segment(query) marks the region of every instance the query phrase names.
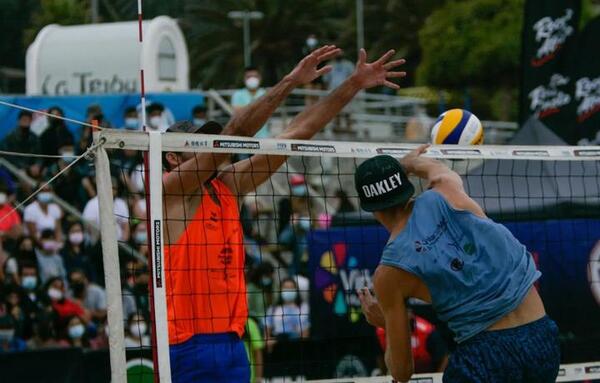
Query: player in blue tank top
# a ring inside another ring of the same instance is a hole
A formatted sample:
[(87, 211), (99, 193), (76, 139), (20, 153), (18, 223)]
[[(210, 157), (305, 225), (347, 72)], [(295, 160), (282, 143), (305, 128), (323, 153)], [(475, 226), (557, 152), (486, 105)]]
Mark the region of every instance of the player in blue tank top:
[[(546, 316), (543, 304), (533, 284), (541, 275), (525, 247), (502, 225), (487, 218), (482, 208), (465, 193), (461, 177), (439, 161), (420, 156), (429, 145), (423, 145), (399, 161), (389, 156), (377, 156), (362, 163), (356, 171), (355, 182), (362, 209), (373, 212), (375, 217), (391, 234), (374, 277), (375, 300), (367, 288), (359, 292), (365, 315), (371, 324), (385, 328), (388, 346), (385, 357), (387, 367), (396, 381), (408, 381), (413, 372), (409, 324), (405, 301), (412, 297), (430, 302), (438, 317), (445, 322), (454, 333), (458, 346), (451, 355), (444, 373), (444, 382), (528, 382), (555, 382), (560, 362), (557, 326)], [(429, 189), (413, 200), (414, 187), (407, 178), (410, 173), (429, 182)]]

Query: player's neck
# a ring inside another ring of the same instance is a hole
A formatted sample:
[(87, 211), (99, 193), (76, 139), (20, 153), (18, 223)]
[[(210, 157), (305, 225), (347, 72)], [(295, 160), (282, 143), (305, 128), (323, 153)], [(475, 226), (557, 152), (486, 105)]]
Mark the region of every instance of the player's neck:
[(413, 201), (411, 199), (404, 208), (393, 209), (381, 214), (378, 218), (380, 222), (386, 229), (390, 234), (390, 238), (394, 238), (405, 228), (411, 213), (413, 205)]

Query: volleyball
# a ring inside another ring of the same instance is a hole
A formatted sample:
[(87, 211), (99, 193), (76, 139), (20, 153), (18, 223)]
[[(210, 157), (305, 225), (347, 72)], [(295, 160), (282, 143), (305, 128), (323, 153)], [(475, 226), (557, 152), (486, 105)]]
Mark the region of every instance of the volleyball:
[(481, 122), (475, 115), (468, 111), (461, 109), (452, 109), (443, 113), (439, 116), (432, 129), (431, 134), (431, 144), (439, 144), (478, 145), (483, 143), (483, 127)]

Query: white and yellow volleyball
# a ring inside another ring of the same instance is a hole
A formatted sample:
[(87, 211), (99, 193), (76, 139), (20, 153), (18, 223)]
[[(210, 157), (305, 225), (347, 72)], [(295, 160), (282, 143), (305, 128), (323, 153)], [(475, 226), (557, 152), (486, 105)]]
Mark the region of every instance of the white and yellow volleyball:
[(468, 145), (478, 145), (483, 143), (484, 136), (482, 123), (476, 116), (468, 111), (461, 109), (452, 109), (443, 113), (439, 116), (432, 129), (431, 134), (431, 143), (438, 145), (445, 144)]

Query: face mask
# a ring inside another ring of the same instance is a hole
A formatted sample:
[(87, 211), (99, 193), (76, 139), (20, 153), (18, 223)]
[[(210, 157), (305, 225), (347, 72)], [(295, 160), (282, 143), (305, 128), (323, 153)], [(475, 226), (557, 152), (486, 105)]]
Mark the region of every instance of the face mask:
[(160, 126), (162, 122), (162, 118), (159, 116), (153, 116), (155, 117), (151, 117), (149, 121), (151, 127), (155, 129), (158, 129)]
[(251, 90), (254, 90), (258, 88), (260, 84), (260, 79), (257, 77), (256, 77), (253, 76), (246, 79), (245, 82), (246, 87)]
[(37, 286), (37, 278), (34, 276), (23, 276), (22, 281), (22, 287), (28, 290), (32, 290), (36, 288)]
[(133, 130), (138, 129), (139, 125), (139, 120), (136, 118), (125, 118), (125, 128)]
[(6, 202), (7, 201), (7, 197), (6, 193), (0, 193), (0, 205), (4, 205)]
[(78, 324), (78, 325), (73, 326), (68, 329), (68, 334), (71, 339), (74, 339), (81, 338), (85, 332), (85, 328), (82, 324)]
[(285, 290), (281, 292), (281, 297), (284, 302), (287, 303), (293, 302), (296, 298), (297, 296), (297, 292), (294, 290)]
[(37, 195), (37, 199), (40, 203), (44, 204), (48, 204), (52, 199), (52, 194), (49, 192), (42, 192)]
[(306, 219), (301, 219), (298, 221), (298, 225), (301, 230), (305, 231), (309, 231), (311, 227), (311, 223), (310, 220)]
[(0, 342), (9, 342), (13, 339), (15, 331), (15, 329), (2, 329), (4, 330), (0, 330)]
[(145, 244), (147, 241), (147, 232), (143, 231), (136, 231), (134, 235), (134, 239), (137, 244)]
[(261, 280), (263, 286), (271, 286), (272, 282), (272, 279), (268, 277), (263, 277)]
[(55, 241), (51, 240), (47, 240), (43, 242), (42, 243), (42, 249), (47, 252), (53, 252), (57, 250), (58, 249), (58, 245)]
[(207, 121), (206, 119), (196, 118), (194, 118), (193, 121), (193, 125), (199, 127), (204, 125)]
[(78, 245), (82, 243), (84, 238), (83, 232), (74, 232), (69, 234), (69, 239), (70, 243), (74, 245)]
[(130, 333), (135, 337), (140, 338), (146, 333), (147, 328), (145, 323), (144, 322), (141, 322), (137, 323), (133, 323), (129, 328)]
[(61, 300), (63, 297), (63, 293), (61, 290), (54, 288), (50, 288), (48, 291), (48, 296), (53, 300)]
[(64, 162), (69, 163), (73, 162), (75, 159), (73, 150), (68, 152), (63, 152), (61, 155), (63, 156), (62, 159)]
[(316, 38), (312, 37), (306, 40), (306, 43), (309, 48), (314, 48), (318, 44), (318, 40)]

